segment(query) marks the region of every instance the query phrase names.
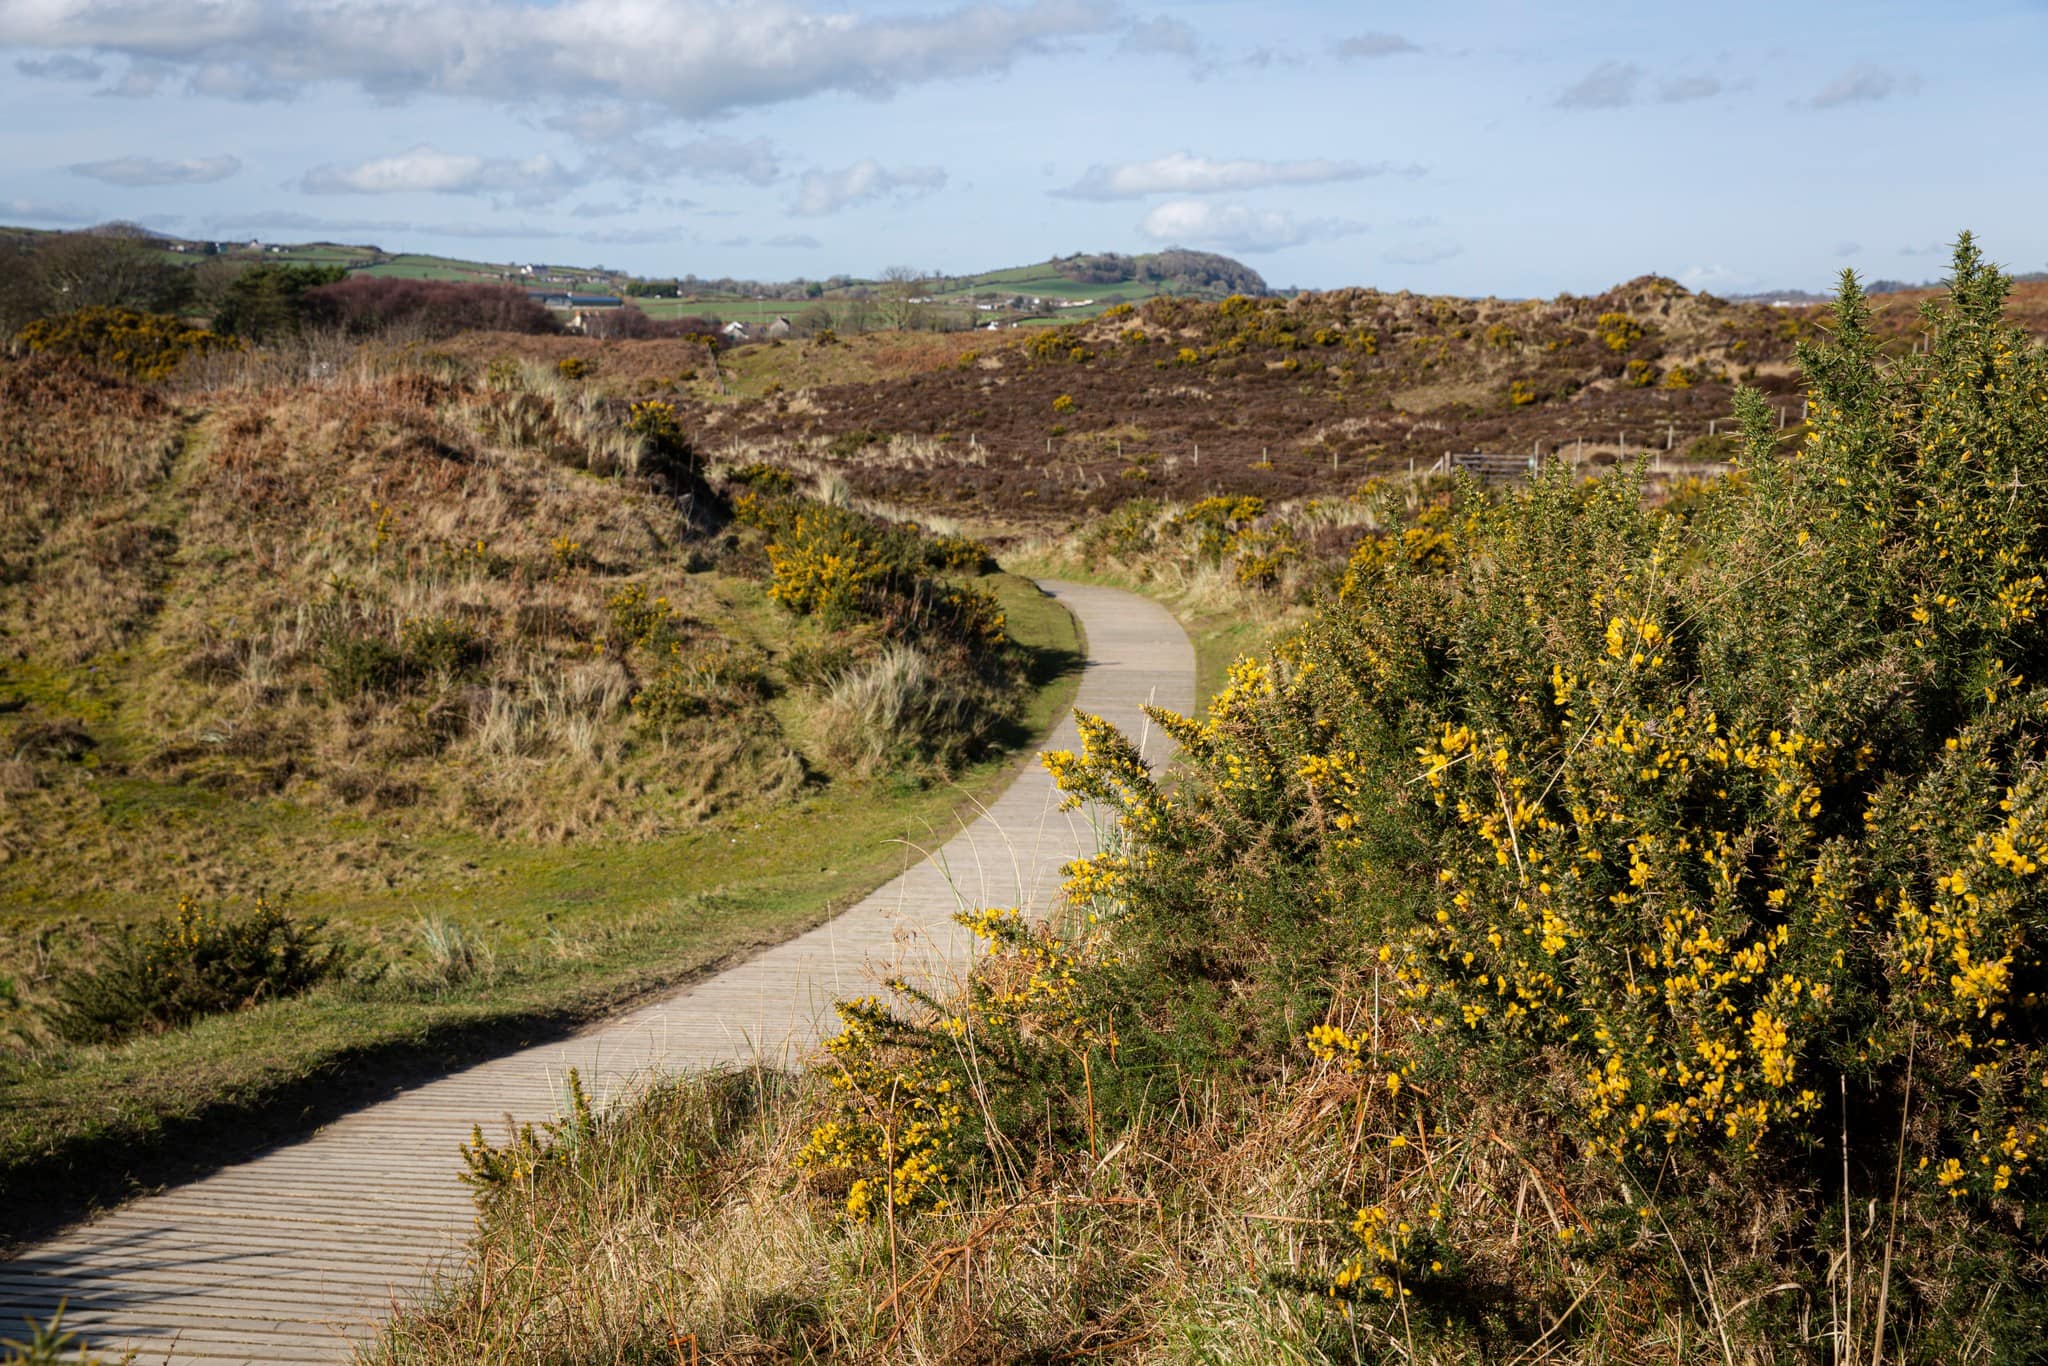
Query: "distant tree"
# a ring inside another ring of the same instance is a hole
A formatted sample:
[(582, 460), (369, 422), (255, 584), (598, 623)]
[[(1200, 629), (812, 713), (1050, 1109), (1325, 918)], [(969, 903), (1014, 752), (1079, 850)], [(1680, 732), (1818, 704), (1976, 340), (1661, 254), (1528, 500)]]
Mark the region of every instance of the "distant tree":
[(1236, 293), (1258, 296), (1269, 292), (1265, 281), (1256, 271), (1227, 256), (1178, 248), (1169, 249), (1137, 258), (1137, 279), (1177, 286), (1177, 292)]
[(876, 302), (877, 317), (885, 330), (913, 331), (929, 324), (930, 306), (916, 301), (924, 296), (933, 277), (912, 267), (897, 265), (884, 269)]
[(260, 265), (242, 271), (227, 284), (213, 313), (213, 329), (218, 332), (259, 342), (299, 332), (305, 312), (304, 297), (309, 290), (337, 283), (348, 273), (340, 266)]
[(308, 323), (332, 326), (354, 335), (371, 335), (404, 328), (425, 337), (443, 337), (467, 330), (490, 330), (540, 334), (560, 332), (561, 324), (551, 311), (520, 288), (508, 285), (468, 284), (354, 275), (339, 282), (307, 290), (303, 297), (304, 318)]
[(0, 296), (0, 323), (9, 337), (34, 320), (94, 308), (113, 308), (153, 314), (174, 314), (184, 309), (193, 297), (193, 271), (173, 260), (138, 227), (117, 224), (101, 229), (57, 235), (37, 240), (7, 274), (12, 277)]

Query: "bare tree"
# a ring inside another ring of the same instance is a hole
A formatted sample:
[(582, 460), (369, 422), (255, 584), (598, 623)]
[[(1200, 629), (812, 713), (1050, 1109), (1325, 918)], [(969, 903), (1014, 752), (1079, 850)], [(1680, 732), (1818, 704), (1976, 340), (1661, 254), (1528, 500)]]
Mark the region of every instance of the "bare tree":
[(138, 230), (115, 225), (105, 229), (63, 234), (40, 244), (27, 263), (26, 273), (45, 313), (64, 313), (87, 307), (119, 307), (145, 312), (175, 311), (191, 299), (194, 278), (190, 270), (171, 261), (161, 249), (150, 245)]
[(918, 329), (929, 325), (930, 308), (924, 298), (931, 276), (912, 267), (897, 265), (883, 270), (877, 301), (877, 312), (884, 329), (904, 331)]

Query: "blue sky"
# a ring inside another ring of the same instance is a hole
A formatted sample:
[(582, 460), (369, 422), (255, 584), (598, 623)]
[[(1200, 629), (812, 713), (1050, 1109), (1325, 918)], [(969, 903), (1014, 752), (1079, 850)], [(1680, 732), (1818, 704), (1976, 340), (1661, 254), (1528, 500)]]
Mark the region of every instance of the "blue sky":
[(1718, 291), (1823, 286), (1846, 264), (1869, 277), (1935, 278), (1955, 232), (1968, 226), (2010, 270), (2048, 269), (2048, 3), (1623, 5), (1009, 2), (1005, 3), (670, 0), (0, 0), (0, 221), (62, 227), (120, 217), (191, 236), (338, 239), (480, 257), (601, 263), (650, 273), (815, 278), (900, 265), (961, 272), (1078, 251), (1197, 247), (1236, 254), (1275, 283), (1522, 295), (1587, 292), (1650, 270)]

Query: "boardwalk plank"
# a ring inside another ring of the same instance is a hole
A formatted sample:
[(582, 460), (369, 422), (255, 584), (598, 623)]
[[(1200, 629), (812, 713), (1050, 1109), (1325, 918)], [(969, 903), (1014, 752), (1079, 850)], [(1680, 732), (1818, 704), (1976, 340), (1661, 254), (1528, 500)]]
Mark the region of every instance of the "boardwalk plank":
[[(663, 1072), (739, 1064), (793, 1065), (834, 1028), (833, 1000), (870, 991), (884, 969), (941, 987), (957, 982), (970, 953), (969, 938), (949, 917), (964, 906), (1001, 905), (1043, 910), (1058, 890), (1061, 864), (1094, 848), (1086, 815), (1064, 812), (1043, 769), (1030, 764), (976, 822), (835, 919), (710, 978), (562, 1041), (534, 1046), (396, 1094), (315, 1133), (183, 1187), (139, 1200), (0, 1265), (0, 1325), (47, 1317), (68, 1297), (67, 1321), (102, 1351), (136, 1350), (142, 1363), (343, 1361), (398, 1299), (425, 1291), (436, 1266), (456, 1266), (473, 1217), (457, 1151), (475, 1124), (499, 1138), (507, 1121), (538, 1121), (560, 1113), (571, 1066), (600, 1104), (625, 1096)], [(1145, 738), (1149, 760), (1162, 762), (1169, 742), (1141, 715), (1148, 702), (1186, 713), (1193, 708), (1193, 653), (1185, 637), (1162, 608), (1129, 594), (1094, 586), (1046, 585), (1081, 621), (1091, 657), (1075, 704)], [(1049, 748), (1078, 745), (1070, 719), (1055, 730)]]

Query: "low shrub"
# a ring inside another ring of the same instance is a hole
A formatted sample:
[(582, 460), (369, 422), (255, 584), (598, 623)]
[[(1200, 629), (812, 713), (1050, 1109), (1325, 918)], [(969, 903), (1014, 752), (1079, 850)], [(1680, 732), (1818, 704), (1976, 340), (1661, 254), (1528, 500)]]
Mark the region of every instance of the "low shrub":
[(1615, 352), (1626, 352), (1646, 335), (1644, 327), (1628, 314), (1620, 312), (1606, 312), (1599, 315), (1596, 321), (1596, 330), (1603, 345), (1609, 350)]
[(166, 379), (189, 359), (242, 348), (242, 341), (188, 325), (174, 316), (140, 313), (117, 307), (92, 307), (32, 322), (19, 333), (18, 341), (28, 352), (73, 356), (140, 380), (155, 381)]
[[(1989, 1295), (2015, 1343), (2047, 1317), (2025, 1215), (2045, 1193), (2038, 1154), (2048, 1133), (2048, 940), (2048, 754), (2043, 512), (2010, 492), (2048, 478), (2048, 355), (1999, 321), (2005, 283), (1964, 240), (1928, 355), (1881, 363), (1854, 280), (1845, 280), (1829, 343), (1805, 349), (1813, 431), (1797, 455), (1780, 454), (1768, 404), (1744, 392), (1745, 478), (1700, 496), (1686, 517), (1660, 516), (1626, 477), (1582, 488), (1559, 475), (1472, 514), (1438, 564), (1386, 553), (1361, 566), (1352, 590), (1267, 660), (1243, 663), (1201, 722), (1160, 715), (1188, 756), (1169, 805), (1121, 737), (1084, 726), (1085, 752), (1054, 759), (1066, 789), (1119, 811), (1123, 843), (1077, 870), (1069, 893), (1115, 928), (1114, 952), (1077, 971), (1071, 1018), (1108, 1021), (1118, 1045), (1092, 1075), (1098, 1107), (1117, 1072), (1222, 1075), (1281, 1065), (1299, 1045), (1383, 1088), (1417, 1135), (1453, 1133), (1482, 1104), (1572, 1201), (1556, 1228), (1587, 1270), (1658, 1265), (1705, 1247), (1723, 1275), (1825, 1301), (1847, 1239), (1861, 1279), (1835, 1293), (1893, 1305), (1930, 1358), (1956, 1350)], [(1505, 1247), (1503, 1221), (1462, 1228), (1439, 1215), (1419, 1157), (1349, 1191), (1353, 1240), (1316, 1288), (1433, 1315), (1460, 1292), (1452, 1266), (1491, 1264), (1544, 1303), (1559, 1268)], [(1793, 1298), (1752, 1304), (1733, 1324), (1761, 1340), (1801, 1331)], [(1838, 1216), (1868, 1204), (1892, 1209), (1893, 1230)], [(1764, 1229), (1742, 1249), (1724, 1234), (1754, 1211)]]
[(297, 310), (305, 324), (337, 329), (356, 336), (374, 336), (397, 330), (431, 338), (449, 337), (468, 330), (548, 334), (561, 332), (559, 320), (545, 305), (516, 286), (403, 279), (353, 274), (345, 279), (305, 290), (298, 296)]
[(663, 734), (671, 733), (687, 721), (698, 716), (726, 714), (763, 699), (768, 693), (768, 681), (757, 657), (730, 642), (721, 640), (688, 646), (672, 642), (666, 657), (630, 700), (634, 715), (644, 724)]
[(827, 453), (835, 458), (847, 459), (857, 456), (871, 446), (887, 446), (889, 439), (887, 434), (870, 430), (858, 430), (833, 436), (827, 444)]
[[(1685, 516), (1660, 514), (1627, 475), (1581, 486), (1558, 472), (1498, 501), (1450, 501), (1411, 549), (1403, 532), (1357, 558), (1346, 590), (1266, 659), (1241, 661), (1202, 719), (1153, 712), (1184, 752), (1169, 797), (1128, 738), (1084, 716), (1081, 751), (1047, 756), (1063, 791), (1114, 816), (1103, 852), (1068, 867), (1066, 921), (1034, 928), (1004, 909), (963, 917), (988, 946), (961, 1001), (911, 989), (846, 1004), (830, 1067), (840, 1097), (801, 1158), (857, 1220), (1005, 1201), (1109, 1133), (1188, 1143), (1240, 1122), (1249, 1141), (1344, 1145), (1315, 1214), (1263, 1292), (1335, 1305), (1375, 1349), (1456, 1356), (1543, 1336), (1564, 1353), (1627, 1350), (1702, 1332), (1727, 1356), (1897, 1348), (1907, 1358), (2027, 1357), (2048, 1322), (2033, 1215), (2048, 1192), (2048, 994), (2048, 513), (2011, 491), (2048, 481), (2048, 353), (2000, 322), (2005, 283), (1964, 238), (1928, 352), (1881, 362), (1861, 292), (1846, 278), (1828, 343), (1805, 348), (1812, 430), (1797, 454), (1781, 452), (1768, 403), (1743, 392), (1744, 476), (1697, 491)], [(1189, 527), (1229, 531), (1216, 508)]]
[(890, 644), (869, 664), (844, 673), (826, 695), (816, 722), (830, 759), (846, 769), (864, 775), (925, 765), (947, 773), (968, 757), (1002, 716), (986, 688), (976, 686), (972, 675), (943, 667), (924, 652), (908, 645)]
[(237, 918), (206, 911), (191, 899), (181, 900), (175, 913), (142, 930), (127, 929), (111, 942), (97, 965), (59, 974), (44, 1018), (59, 1037), (74, 1043), (110, 1043), (135, 1034), (178, 1028), (207, 1015), (231, 1012), (267, 1001), (296, 995), (343, 970), (347, 957), (341, 946), (322, 942), (320, 922), (295, 920), (281, 900), (259, 895), (251, 912)]
[(842, 508), (818, 505), (799, 510), (787, 530), (770, 543), (767, 551), (772, 571), (769, 597), (799, 615), (816, 615), (829, 629), (843, 625), (857, 617), (867, 596), (889, 575), (890, 568), (872, 524), (858, 514)]
[(407, 671), (405, 654), (396, 646), (379, 637), (348, 629), (333, 634), (321, 649), (318, 660), (331, 696), (343, 699), (395, 691), (404, 681)]
[(927, 567), (937, 570), (973, 574), (992, 572), (996, 567), (996, 561), (986, 545), (974, 538), (958, 534), (949, 534), (930, 537), (925, 544), (924, 562)]
[(853, 668), (856, 662), (855, 651), (845, 643), (829, 640), (814, 644), (799, 643), (791, 647), (783, 661), (784, 669), (790, 681), (798, 687), (815, 691), (828, 690)]
[(769, 497), (785, 497), (795, 493), (795, 478), (788, 470), (763, 462), (752, 462), (727, 471), (725, 477), (727, 483)]
[(1177, 512), (1168, 522), (1166, 529), (1187, 539), (1199, 557), (1211, 563), (1220, 563), (1229, 552), (1235, 538), (1250, 527), (1265, 511), (1264, 500), (1256, 496), (1213, 496), (1199, 501)]
[(640, 449), (634, 472), (648, 478), (663, 479), (678, 477), (694, 466), (695, 452), (674, 406), (660, 399), (634, 403), (630, 409), (625, 429), (640, 441)]
[(467, 677), (475, 673), (488, 658), (488, 642), (469, 624), (443, 616), (410, 620), (401, 628), (399, 651), (405, 666), (410, 672), (452, 679)]
[(651, 595), (643, 584), (629, 584), (615, 591), (606, 600), (607, 622), (605, 645), (617, 655), (634, 648), (660, 648), (671, 640), (677, 628), (676, 614), (665, 596)]

